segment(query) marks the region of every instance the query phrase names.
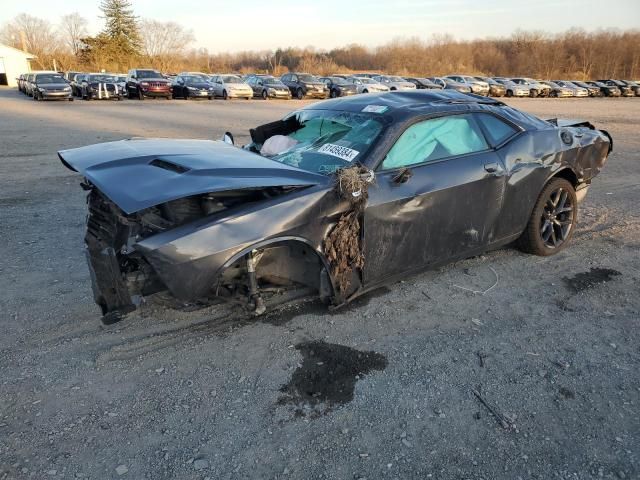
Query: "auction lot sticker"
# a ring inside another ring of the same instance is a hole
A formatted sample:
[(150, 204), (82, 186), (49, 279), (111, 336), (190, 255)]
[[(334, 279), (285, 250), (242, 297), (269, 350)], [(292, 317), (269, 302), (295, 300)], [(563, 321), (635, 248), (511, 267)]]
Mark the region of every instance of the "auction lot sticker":
[(362, 112), (377, 113), (382, 113), (386, 112), (388, 108), (387, 106), (379, 105), (368, 105), (362, 109)]
[(353, 161), (359, 153), (358, 151), (342, 146), (333, 144), (326, 144), (318, 149), (318, 153), (328, 154), (342, 159), (349, 162)]

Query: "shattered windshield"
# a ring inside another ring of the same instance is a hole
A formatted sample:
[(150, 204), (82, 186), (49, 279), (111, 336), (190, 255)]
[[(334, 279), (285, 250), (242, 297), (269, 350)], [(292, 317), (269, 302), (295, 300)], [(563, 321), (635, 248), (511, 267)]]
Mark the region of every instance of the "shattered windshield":
[(295, 131), (287, 136), (290, 147), (281, 153), (271, 156), (273, 160), (316, 173), (330, 174), (357, 161), (363, 161), (365, 154), (370, 147), (379, 137), (384, 127), (382, 120), (377, 114), (370, 114), (325, 110), (304, 110), (293, 114), (297, 119), (297, 127)]

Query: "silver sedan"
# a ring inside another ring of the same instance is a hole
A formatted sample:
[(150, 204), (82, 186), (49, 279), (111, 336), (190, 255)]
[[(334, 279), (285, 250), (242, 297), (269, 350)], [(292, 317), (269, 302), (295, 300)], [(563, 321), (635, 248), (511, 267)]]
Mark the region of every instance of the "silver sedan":
[(370, 78), (364, 77), (353, 76), (351, 77), (346, 77), (346, 81), (356, 85), (358, 93), (363, 93), (386, 92), (390, 90), (389, 87)]

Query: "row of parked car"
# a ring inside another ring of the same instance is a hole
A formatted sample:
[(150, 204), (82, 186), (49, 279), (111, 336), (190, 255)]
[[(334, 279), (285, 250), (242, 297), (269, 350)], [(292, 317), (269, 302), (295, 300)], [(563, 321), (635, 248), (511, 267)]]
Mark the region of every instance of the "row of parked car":
[(35, 100), (56, 99), (109, 99), (120, 100), (125, 97), (143, 100), (149, 97), (163, 97), (168, 99), (215, 98), (229, 99), (233, 98), (292, 99), (316, 98), (323, 99), (378, 92), (424, 89), (451, 89), (464, 93), (498, 97), (597, 97), (640, 96), (640, 81), (605, 79), (593, 81), (575, 81), (561, 80), (545, 81), (524, 77), (513, 78), (460, 75), (451, 75), (443, 77), (404, 77), (374, 73), (350, 74), (337, 74), (325, 77), (318, 77), (307, 73), (289, 72), (278, 78), (271, 75), (259, 74), (240, 75), (234, 74), (207, 74), (200, 72), (185, 72), (175, 75), (165, 75), (153, 69), (132, 69), (126, 74), (38, 71), (22, 75), (18, 79), (18, 89)]

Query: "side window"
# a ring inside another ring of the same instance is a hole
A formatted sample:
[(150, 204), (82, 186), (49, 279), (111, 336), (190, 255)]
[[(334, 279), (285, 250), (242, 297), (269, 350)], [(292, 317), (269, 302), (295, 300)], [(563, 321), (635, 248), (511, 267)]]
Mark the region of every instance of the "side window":
[(295, 75), (291, 75), (290, 78), (292, 82), (296, 82), (298, 81), (298, 77)]
[(472, 115), (455, 115), (423, 121), (411, 126), (400, 136), (383, 161), (381, 168), (385, 170), (405, 167), (455, 156), (486, 150), (488, 146), (481, 132)]
[(483, 126), (487, 137), (492, 146), (497, 146), (518, 132), (518, 130), (509, 124), (493, 115), (485, 113), (476, 114), (477, 119)]

